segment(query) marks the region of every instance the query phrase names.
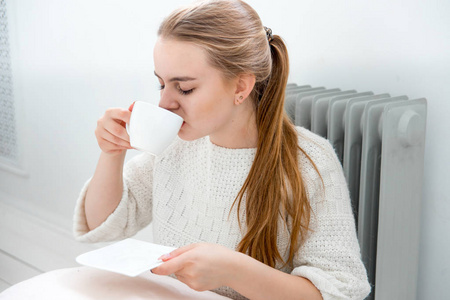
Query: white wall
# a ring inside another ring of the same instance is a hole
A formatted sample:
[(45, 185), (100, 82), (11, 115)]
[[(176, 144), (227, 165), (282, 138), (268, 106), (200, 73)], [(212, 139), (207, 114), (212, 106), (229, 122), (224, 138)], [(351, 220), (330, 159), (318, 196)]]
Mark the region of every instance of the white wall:
[[(93, 172), (99, 152), (93, 132), (98, 118), (108, 106), (126, 106), (138, 98), (157, 102), (157, 83), (153, 75), (152, 49), (158, 24), (165, 15), (180, 4), (191, 2), (170, 0), (159, 2), (143, 0), (120, 1), (68, 0), (9, 0), (8, 11), (18, 127), (22, 166), (28, 176), (19, 176), (0, 169), (0, 200), (56, 223), (65, 228), (70, 228), (73, 205), (82, 184)], [(450, 163), (449, 149), (450, 105), (448, 98), (450, 94), (450, 2), (445, 0), (430, 1), (410, 0), (347, 1), (280, 0), (275, 2), (268, 0), (248, 1), (259, 12), (264, 24), (285, 38), (290, 51), (291, 65), (291, 81), (316, 86), (335, 87), (395, 95), (407, 95), (411, 98), (426, 97), (429, 102), (426, 145), (420, 269), (418, 299), (443, 299), (450, 279), (450, 190), (448, 170)]]

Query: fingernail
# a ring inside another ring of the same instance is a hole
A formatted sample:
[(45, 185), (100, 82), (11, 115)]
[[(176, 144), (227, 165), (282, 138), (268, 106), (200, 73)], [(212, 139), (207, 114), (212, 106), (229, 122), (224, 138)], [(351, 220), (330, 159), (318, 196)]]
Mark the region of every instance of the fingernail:
[(164, 254), (158, 258), (158, 260), (162, 260), (164, 262), (170, 259), (171, 257), (170, 253), (168, 254)]
[(133, 110), (134, 105), (136, 101), (135, 101), (129, 106), (128, 110), (131, 111)]

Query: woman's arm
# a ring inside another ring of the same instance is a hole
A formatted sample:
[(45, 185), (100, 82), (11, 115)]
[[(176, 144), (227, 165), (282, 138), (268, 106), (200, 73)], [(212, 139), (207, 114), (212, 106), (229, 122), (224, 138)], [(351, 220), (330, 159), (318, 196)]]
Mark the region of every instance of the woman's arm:
[(308, 279), (301, 277), (285, 273), (276, 269), (270, 267), (244, 254), (236, 252), (236, 256), (240, 256), (235, 261), (235, 275), (230, 280), (229, 286), (241, 294), (250, 299), (303, 299), (305, 300), (322, 299), (321, 293)]
[[(75, 206), (74, 221), (74, 235), (78, 241), (87, 242), (98, 242), (118, 240), (132, 236), (138, 231), (149, 224), (152, 218), (152, 198), (153, 170), (154, 156), (144, 153), (135, 156), (126, 163), (123, 167), (123, 173), (115, 173), (123, 177), (123, 182), (112, 183), (104, 182), (103, 186), (99, 183), (91, 185), (93, 179), (86, 183), (82, 190)], [(90, 213), (97, 208), (95, 204), (104, 201), (109, 203), (106, 204), (111, 204), (113, 195), (107, 196), (103, 199), (101, 194), (106, 195), (108, 189), (115, 189), (116, 194), (120, 197), (116, 208), (111, 207), (111, 213), (105, 211), (105, 207), (102, 208), (100, 213), (103, 213), (106, 220), (94, 229), (89, 229), (86, 217), (87, 213), (86, 211), (87, 205), (92, 205)], [(86, 204), (86, 194), (89, 192), (94, 192), (91, 204)], [(98, 188), (100, 194), (94, 195), (96, 188)], [(117, 186), (123, 188), (119, 193)]]
[(77, 241), (93, 242), (117, 240), (132, 236), (138, 231), (150, 223), (152, 211), (152, 182), (153, 158), (148, 155), (139, 155), (133, 158), (124, 166), (126, 150), (131, 148), (128, 135), (124, 125), (129, 122), (133, 105), (129, 109), (115, 108), (108, 109), (98, 121), (95, 133), (99, 146), (102, 151), (93, 177), (83, 188), (77, 201), (74, 216), (74, 234)]
[(166, 262), (158, 267), (152, 270), (153, 273), (161, 275), (168, 275), (174, 273), (179, 280), (196, 290), (209, 290), (224, 286), (229, 286), (246, 297), (252, 299), (303, 299), (307, 300), (311, 299), (322, 299), (321, 294), (313, 284), (305, 278), (284, 273), (268, 266), (246, 255), (219, 245), (202, 243), (189, 245), (178, 249), (161, 258)]
[(104, 222), (109, 215), (116, 209), (122, 197), (123, 185), (123, 168), (126, 150), (131, 148), (128, 135), (125, 128), (125, 123), (129, 122), (131, 114), (130, 110), (119, 108), (112, 108), (107, 110), (103, 116), (98, 121), (95, 133), (99, 146), (102, 151), (93, 177), (90, 183), (86, 194), (85, 203), (85, 211), (87, 224), (90, 230), (94, 229)]
[(123, 185), (123, 166), (126, 152), (124, 150), (123, 152), (115, 155), (110, 155), (102, 152), (99, 159), (94, 175), (90, 181), (85, 200), (85, 211), (87, 224), (90, 230), (93, 230), (103, 223), (106, 219), (117, 207), (122, 197)]

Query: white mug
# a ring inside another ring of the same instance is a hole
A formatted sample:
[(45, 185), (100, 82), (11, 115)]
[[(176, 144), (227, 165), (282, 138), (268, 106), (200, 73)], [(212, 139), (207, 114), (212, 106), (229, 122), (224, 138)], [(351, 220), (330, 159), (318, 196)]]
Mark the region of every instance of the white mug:
[(127, 130), (130, 137), (130, 143), (132, 147), (138, 150), (150, 153), (154, 155), (159, 155), (167, 148), (177, 135), (183, 123), (183, 119), (179, 116), (171, 112), (156, 105), (140, 101), (136, 101), (134, 104), (131, 115), (129, 124), (127, 124)]

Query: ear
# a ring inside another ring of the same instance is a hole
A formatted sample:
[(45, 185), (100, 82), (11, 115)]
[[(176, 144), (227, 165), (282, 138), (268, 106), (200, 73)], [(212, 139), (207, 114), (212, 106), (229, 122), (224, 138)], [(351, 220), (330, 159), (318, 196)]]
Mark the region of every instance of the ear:
[(242, 104), (245, 100), (247, 100), (254, 87), (255, 83), (256, 80), (254, 75), (252, 74), (242, 74), (237, 77), (235, 96), (235, 104), (238, 105)]

